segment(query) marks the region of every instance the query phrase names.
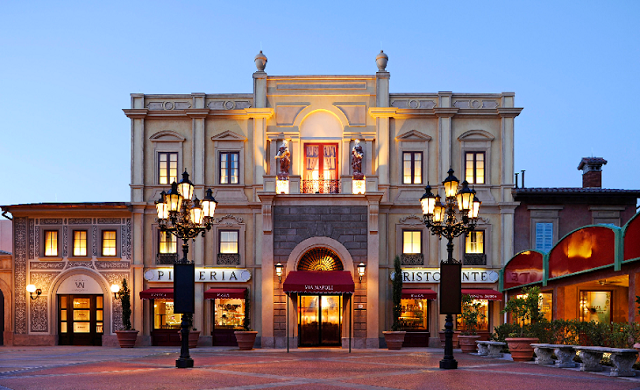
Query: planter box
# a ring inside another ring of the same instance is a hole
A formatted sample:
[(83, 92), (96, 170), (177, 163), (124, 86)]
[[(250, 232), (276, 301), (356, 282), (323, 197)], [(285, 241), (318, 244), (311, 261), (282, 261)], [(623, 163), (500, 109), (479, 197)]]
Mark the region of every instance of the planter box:
[(234, 332), (240, 350), (249, 350), (253, 349), (255, 342), (256, 337), (258, 332), (256, 331), (236, 331)]
[(120, 330), (115, 332), (117, 336), (119, 344), (121, 348), (133, 348), (137, 339), (137, 335), (139, 331), (135, 330)]
[(382, 331), (383, 335), (384, 335), (388, 350), (400, 350), (404, 341), (406, 331)]
[(530, 361), (533, 357), (534, 349), (530, 344), (539, 342), (538, 338), (506, 338), (505, 341), (507, 342), (513, 361)]

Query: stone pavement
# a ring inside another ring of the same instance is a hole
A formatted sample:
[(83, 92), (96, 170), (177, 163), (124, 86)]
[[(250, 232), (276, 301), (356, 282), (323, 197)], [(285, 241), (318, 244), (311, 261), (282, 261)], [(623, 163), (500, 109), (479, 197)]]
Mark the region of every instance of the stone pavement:
[(148, 347), (129, 349), (98, 347), (0, 347), (0, 389), (140, 389), (311, 389), (315, 390), (332, 389), (481, 389), (485, 390), (534, 389), (562, 389), (597, 390), (640, 389), (640, 378), (614, 378), (599, 374), (581, 372), (576, 369), (561, 369), (540, 366), (530, 363), (516, 363), (507, 359), (492, 359), (454, 352), (459, 364), (459, 370), (441, 370), (437, 368), (443, 349), (427, 348), (411, 348), (398, 351), (376, 350), (354, 350), (352, 354), (340, 349), (305, 349), (293, 350), (288, 354), (282, 350), (266, 350), (240, 351), (236, 348), (207, 347), (190, 350), (196, 366), (192, 369), (175, 369), (175, 360), (179, 355), (179, 347)]

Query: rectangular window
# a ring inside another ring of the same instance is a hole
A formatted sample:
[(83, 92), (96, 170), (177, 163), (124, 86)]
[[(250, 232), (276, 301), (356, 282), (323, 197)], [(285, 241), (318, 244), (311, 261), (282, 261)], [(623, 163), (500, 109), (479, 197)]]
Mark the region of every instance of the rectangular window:
[[(480, 303), (481, 304), (478, 310), (479, 313), (484, 314), (484, 319), (481, 320), (479, 315), (477, 327), (477, 331), (489, 331), (489, 322), (490, 314), (488, 300), (473, 300), (472, 304)], [(456, 316), (456, 330), (463, 331), (467, 328), (461, 316)]]
[(108, 257), (109, 256), (116, 256), (116, 231), (112, 230), (106, 230), (102, 232), (102, 256)]
[(484, 253), (484, 231), (472, 231), (467, 234), (465, 241), (465, 253)]
[(220, 152), (220, 184), (239, 184), (239, 152)]
[(399, 320), (401, 329), (407, 331), (428, 331), (429, 327), (428, 316), (428, 300), (424, 299), (401, 299), (401, 314)]
[(214, 322), (214, 327), (217, 329), (241, 329), (244, 322), (245, 312), (244, 299), (215, 299), (214, 314), (215, 317)]
[(230, 253), (235, 254), (239, 253), (238, 250), (238, 231), (220, 231), (220, 249), (219, 253)]
[(485, 184), (485, 152), (465, 152), (465, 180), (470, 184)]
[(403, 152), (403, 184), (422, 184), (422, 152)]
[(178, 169), (178, 152), (159, 152), (158, 155), (158, 183), (162, 185), (169, 185), (177, 181)]
[(45, 231), (45, 248), (44, 255), (53, 257), (58, 256), (58, 231)]
[(155, 299), (153, 302), (154, 324), (154, 329), (180, 329), (182, 317), (182, 314), (174, 313), (174, 301), (171, 299)]
[(177, 253), (177, 240), (175, 236), (169, 232), (163, 231), (159, 231), (159, 254), (172, 254)]
[(593, 321), (597, 323), (602, 323), (609, 324), (611, 321), (611, 299), (612, 291), (580, 291), (580, 320), (588, 322)]
[(73, 256), (87, 256), (87, 231), (73, 231)]
[(541, 251), (548, 252), (552, 248), (553, 242), (553, 223), (536, 223), (535, 232), (535, 238), (536, 236), (535, 245), (535, 249)]
[(421, 231), (403, 231), (403, 254), (421, 253)]

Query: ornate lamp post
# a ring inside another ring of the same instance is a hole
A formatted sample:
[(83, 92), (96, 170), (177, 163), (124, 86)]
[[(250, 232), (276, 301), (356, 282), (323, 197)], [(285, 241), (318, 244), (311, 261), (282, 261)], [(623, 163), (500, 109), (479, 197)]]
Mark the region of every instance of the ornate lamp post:
[(161, 192), (161, 198), (155, 203), (157, 211), (160, 231), (172, 233), (177, 239), (183, 239), (182, 247), (183, 257), (174, 264), (174, 287), (175, 297), (174, 312), (182, 313), (181, 332), (182, 337), (181, 356), (176, 361), (176, 367), (181, 368), (193, 367), (193, 359), (190, 358), (188, 345), (189, 329), (192, 323), (192, 317), (194, 310), (194, 264), (187, 259), (188, 251), (188, 240), (193, 239), (200, 234), (204, 237), (206, 231), (210, 230), (217, 202), (212, 195), (212, 190), (208, 189), (205, 198), (201, 201), (196, 197), (192, 200), (194, 187), (189, 178), (189, 174), (185, 170), (179, 183), (173, 182), (168, 193)]
[[(457, 369), (457, 362), (453, 356), (453, 319), (452, 314), (461, 314), (461, 262), (453, 259), (454, 238), (471, 231), (475, 228), (481, 203), (475, 196), (475, 191), (469, 189), (467, 181), (463, 181), (462, 186), (458, 191), (459, 181), (453, 174), (455, 172), (451, 168), (448, 172), (449, 176), (443, 181), (445, 196), (445, 204), (441, 203), (440, 196), (432, 194), (430, 185), (425, 186), (426, 193), (420, 199), (424, 217), (424, 223), (433, 235), (437, 235), (439, 239), (446, 238), (448, 242), (447, 247), (448, 256), (446, 262), (441, 262), (440, 266), (441, 282), (441, 291), (440, 314), (446, 314), (445, 327), (445, 340), (444, 357), (440, 362), (440, 369)], [(448, 289), (447, 294), (443, 293), (444, 288)]]

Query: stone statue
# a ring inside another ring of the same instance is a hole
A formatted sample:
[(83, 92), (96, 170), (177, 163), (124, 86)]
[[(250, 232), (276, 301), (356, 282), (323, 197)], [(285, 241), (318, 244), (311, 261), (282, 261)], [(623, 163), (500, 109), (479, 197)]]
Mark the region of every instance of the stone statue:
[(277, 174), (278, 180), (288, 180), (289, 176), (290, 162), (290, 153), (288, 149), (287, 143), (284, 139), (281, 145), (276, 156), (275, 155), (276, 160), (280, 159), (279, 164), (279, 170)]
[(364, 175), (362, 172), (362, 160), (364, 156), (364, 152), (362, 147), (359, 142), (359, 140), (356, 140), (351, 152), (352, 156), (352, 160), (353, 180), (364, 180)]

